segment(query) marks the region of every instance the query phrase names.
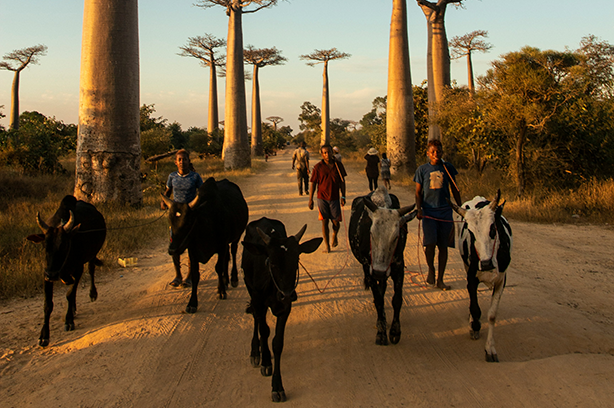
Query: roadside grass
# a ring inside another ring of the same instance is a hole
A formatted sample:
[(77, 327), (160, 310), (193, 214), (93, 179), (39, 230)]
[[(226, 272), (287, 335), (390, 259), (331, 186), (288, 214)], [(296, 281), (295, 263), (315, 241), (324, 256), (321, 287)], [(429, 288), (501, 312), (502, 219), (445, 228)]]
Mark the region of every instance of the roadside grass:
[[(40, 212), (42, 218), (47, 219), (56, 211), (60, 201), (66, 194), (73, 194), (74, 180), (74, 156), (61, 161), (68, 172), (63, 175), (46, 175), (34, 177), (26, 176), (7, 168), (0, 169), (0, 250), (0, 301), (15, 297), (30, 297), (42, 292), (45, 262), (43, 244), (33, 244), (25, 239), (28, 235), (41, 233), (36, 222), (36, 213)], [(118, 267), (117, 258), (137, 256), (141, 252), (165, 243), (168, 239), (168, 228), (167, 213), (160, 208), (160, 193), (164, 192), (167, 176), (177, 169), (171, 158), (162, 160), (155, 166), (143, 163), (141, 172), (148, 174), (142, 185), (143, 191), (143, 205), (139, 207), (122, 206), (111, 203), (100, 203), (95, 205), (105, 217), (108, 229), (106, 241), (98, 256), (105, 264), (97, 269), (97, 275)], [(264, 168), (267, 164), (261, 159), (252, 160), (252, 168), (238, 171), (224, 171), (222, 159), (216, 158), (192, 158), (194, 166), (204, 180), (209, 177), (220, 179), (226, 178), (235, 182)]]

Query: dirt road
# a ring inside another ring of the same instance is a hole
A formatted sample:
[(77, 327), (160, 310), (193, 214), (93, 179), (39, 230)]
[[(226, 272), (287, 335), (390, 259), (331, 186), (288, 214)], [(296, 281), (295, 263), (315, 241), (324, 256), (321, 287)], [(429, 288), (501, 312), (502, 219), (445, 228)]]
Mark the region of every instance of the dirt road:
[[(410, 222), (406, 259), (407, 272), (401, 318), (402, 336), (399, 345), (375, 346), (376, 317), (371, 294), (361, 287), (362, 271), (348, 250), (345, 229), (338, 249), (327, 255), (320, 250), (301, 259), (323, 292), (302, 272), (298, 295), (288, 322), (282, 369), (289, 407), (612, 407), (614, 395), (614, 231), (606, 228), (525, 224), (511, 221), (514, 234), (513, 258), (495, 332), (500, 364), (484, 362), (484, 336), (478, 341), (469, 340), (468, 303), (463, 270), (457, 251), (452, 251), (446, 280), (454, 289), (447, 292), (420, 287), (416, 221)], [(270, 403), (270, 377), (264, 377), (248, 363), (252, 318), (244, 312), (248, 297), (242, 278), (238, 288), (229, 290), (227, 300), (217, 300), (214, 260), (202, 266), (198, 313), (190, 315), (184, 313), (189, 290), (170, 288), (172, 264), (166, 252), (165, 236), (150, 252), (139, 254), (139, 267), (113, 270), (100, 279), (98, 302), (90, 303), (86, 289), (81, 288), (77, 299), (79, 312), (75, 332), (63, 332), (64, 289), (56, 290), (55, 310), (52, 316), (50, 346), (43, 349), (36, 345), (42, 321), (42, 298), (10, 301), (0, 308), (0, 399), (2, 407), (262, 407)], [(322, 234), (316, 211), (308, 211), (306, 197), (298, 195), (295, 176), (290, 167), (290, 151), (271, 158), (267, 170), (240, 183), (250, 209), (250, 220), (266, 216), (282, 220), (292, 235), (308, 223), (305, 240)], [(349, 169), (347, 219), (352, 198), (367, 191), (367, 179), (355, 169)], [(393, 186), (403, 205), (413, 203), (412, 191)], [(482, 310), (489, 305), (488, 291), (480, 292)], [(389, 287), (387, 307), (391, 316)]]

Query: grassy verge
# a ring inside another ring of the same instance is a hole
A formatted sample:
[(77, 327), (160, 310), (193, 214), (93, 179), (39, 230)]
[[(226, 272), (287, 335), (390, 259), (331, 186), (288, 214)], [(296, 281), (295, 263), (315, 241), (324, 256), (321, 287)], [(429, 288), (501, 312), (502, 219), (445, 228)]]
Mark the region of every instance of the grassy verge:
[[(69, 170), (67, 175), (28, 177), (7, 169), (0, 169), (0, 252), (0, 300), (16, 297), (29, 297), (41, 292), (43, 283), (42, 276), (44, 268), (44, 252), (41, 244), (33, 244), (25, 239), (28, 235), (40, 233), (35, 217), (38, 211), (44, 220), (55, 212), (61, 199), (68, 194), (72, 194), (74, 185), (74, 157), (65, 160), (62, 165)], [(172, 159), (161, 160), (155, 168), (144, 163), (141, 170), (148, 174), (143, 186), (144, 193), (143, 206), (139, 208), (120, 206), (110, 203), (102, 203), (95, 205), (105, 217), (108, 229), (107, 238), (99, 256), (105, 264), (99, 271), (103, 274), (111, 268), (117, 268), (117, 257), (136, 256), (140, 252), (165, 243), (168, 238), (168, 223), (165, 212), (160, 209), (160, 200), (159, 193), (163, 192), (168, 174), (176, 169)], [(204, 179), (212, 176), (218, 179), (227, 178), (235, 182), (246, 176), (253, 174), (266, 166), (263, 160), (253, 160), (251, 169), (236, 171), (225, 171), (221, 159), (193, 159), (194, 166)]]

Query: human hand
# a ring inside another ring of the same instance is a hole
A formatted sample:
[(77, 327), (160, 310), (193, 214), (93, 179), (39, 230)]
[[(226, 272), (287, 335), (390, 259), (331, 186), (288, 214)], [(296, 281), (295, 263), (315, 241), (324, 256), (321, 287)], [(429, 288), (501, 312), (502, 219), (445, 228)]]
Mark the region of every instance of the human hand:
[(161, 210), (166, 210), (168, 207), (164, 201), (161, 201), (161, 206), (160, 204)]
[(310, 197), (308, 204), (309, 209), (312, 210), (313, 210), (314, 206), (313, 198)]
[(345, 206), (346, 202), (346, 199), (342, 197), (340, 201), (341, 206)]
[(422, 209), (418, 209), (417, 211), (416, 218), (421, 219), (419, 220), (423, 219), (423, 216)]

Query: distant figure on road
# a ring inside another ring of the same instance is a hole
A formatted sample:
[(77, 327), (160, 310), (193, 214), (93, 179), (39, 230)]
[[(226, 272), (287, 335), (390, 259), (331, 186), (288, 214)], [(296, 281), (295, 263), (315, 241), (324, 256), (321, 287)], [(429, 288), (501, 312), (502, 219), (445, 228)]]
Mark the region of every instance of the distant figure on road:
[(333, 148), (333, 156), (336, 161), (340, 163), (342, 162), (342, 154), (341, 156), (339, 147), (335, 146)]
[(377, 149), (371, 148), (364, 157), (367, 162), (366, 169), (365, 167), (367, 177), (369, 182), (369, 190), (372, 191), (376, 190), (378, 186), (379, 168), (378, 168), (380, 161)]
[(389, 190), (391, 190), (390, 177), (391, 179), (390, 167), (391, 163), (389, 159), (388, 160), (387, 155), (386, 153), (382, 153), (382, 158), (380, 162), (380, 167), (382, 179), (384, 183), (384, 186)]
[(297, 173), (298, 187), (299, 191), (299, 195), (303, 195), (303, 187), (304, 185), (305, 195), (309, 194), (309, 190), (308, 186), (309, 180), (309, 153), (306, 149), (306, 144), (303, 140), (298, 148), (294, 151), (292, 159), (292, 169), (296, 169)]

